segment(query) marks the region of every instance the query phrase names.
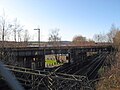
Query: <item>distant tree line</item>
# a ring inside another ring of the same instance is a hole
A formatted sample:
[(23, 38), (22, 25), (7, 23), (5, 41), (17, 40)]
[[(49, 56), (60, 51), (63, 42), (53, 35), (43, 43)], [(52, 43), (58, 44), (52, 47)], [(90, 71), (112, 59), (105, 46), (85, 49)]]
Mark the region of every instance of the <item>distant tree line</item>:
[(102, 33), (94, 35), (94, 40), (97, 42), (106, 42), (111, 43), (117, 48), (119, 48), (120, 46), (120, 29), (114, 25), (112, 25), (108, 33), (106, 34), (100, 34)]
[(120, 29), (114, 25), (112, 25), (108, 33), (104, 34), (100, 33), (99, 34), (95, 34), (93, 37), (93, 39), (88, 39), (85, 37), (81, 35), (78, 35), (74, 36), (72, 41), (75, 45), (76, 44), (83, 42), (91, 42), (104, 43), (112, 43), (115, 47), (119, 48), (120, 44)]
[(5, 17), (5, 13), (3, 16), (0, 16), (0, 41), (13, 41), (18, 42), (23, 41), (27, 42), (30, 38), (30, 36), (28, 30), (24, 29), (22, 25), (18, 22), (17, 18), (12, 21), (8, 20), (6, 16)]
[(119, 28), (118, 28), (113, 24), (110, 29), (108, 33), (104, 34), (100, 33), (101, 34), (95, 34), (93, 38), (96, 42), (108, 42), (113, 43), (115, 37), (118, 32), (119, 32)]

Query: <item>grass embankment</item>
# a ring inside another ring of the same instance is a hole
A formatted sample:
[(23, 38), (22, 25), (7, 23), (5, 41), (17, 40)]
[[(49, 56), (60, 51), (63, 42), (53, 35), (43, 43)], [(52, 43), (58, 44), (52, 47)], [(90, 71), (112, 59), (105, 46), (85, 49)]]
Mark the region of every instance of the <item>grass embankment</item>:
[(119, 51), (116, 55), (116, 60), (117, 60), (115, 64), (113, 65), (112, 65), (111, 69), (107, 70), (101, 77), (101, 79), (98, 83), (97, 86), (97, 90), (120, 90), (120, 53)]
[(58, 63), (57, 62), (56, 60), (45, 60), (45, 63), (51, 65), (49, 64), (53, 65), (52, 64), (54, 65)]
[(59, 63), (55, 60), (45, 60), (45, 64), (48, 66), (52, 66), (61, 65), (63, 63)]

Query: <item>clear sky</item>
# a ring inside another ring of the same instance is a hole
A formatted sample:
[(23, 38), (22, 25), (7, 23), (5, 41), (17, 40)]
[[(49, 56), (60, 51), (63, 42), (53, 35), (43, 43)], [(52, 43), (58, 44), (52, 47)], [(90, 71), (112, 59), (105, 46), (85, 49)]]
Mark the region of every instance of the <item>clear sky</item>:
[(60, 30), (60, 35), (62, 38), (62, 40), (72, 40), (73, 36), (77, 35), (81, 35), (85, 36), (89, 38), (92, 38), (94, 34), (100, 33), (107, 33), (109, 30), (111, 26), (111, 24), (114, 24), (119, 27), (120, 25), (120, 0), (0, 0), (0, 15), (2, 15), (4, 8), (4, 10), (9, 19), (17, 18), (20, 22), (23, 25), (29, 30), (30, 34), (36, 36), (34, 39), (37, 40), (37, 31), (34, 31), (33, 29), (38, 27), (39, 26), (41, 30), (41, 37), (42, 41), (48, 39), (48, 35), (51, 30), (57, 28), (61, 29)]

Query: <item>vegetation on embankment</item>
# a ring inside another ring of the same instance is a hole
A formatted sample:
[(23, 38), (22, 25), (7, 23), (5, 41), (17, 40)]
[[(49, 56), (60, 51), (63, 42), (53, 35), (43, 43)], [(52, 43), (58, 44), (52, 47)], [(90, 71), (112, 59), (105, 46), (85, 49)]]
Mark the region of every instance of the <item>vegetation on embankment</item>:
[(111, 63), (111, 67), (109, 68), (107, 68), (106, 72), (101, 75), (101, 79), (99, 81), (96, 86), (96, 90), (120, 90), (120, 29), (115, 35), (113, 39), (113, 44), (117, 50), (117, 52), (114, 58), (115, 62), (116, 63)]
[(120, 90), (120, 53), (119, 51), (116, 55), (116, 59), (117, 59), (116, 63), (113, 65), (112, 65), (111, 69), (110, 69), (105, 73), (103, 74), (101, 78), (102, 78), (98, 83), (96, 87), (97, 87), (97, 90)]

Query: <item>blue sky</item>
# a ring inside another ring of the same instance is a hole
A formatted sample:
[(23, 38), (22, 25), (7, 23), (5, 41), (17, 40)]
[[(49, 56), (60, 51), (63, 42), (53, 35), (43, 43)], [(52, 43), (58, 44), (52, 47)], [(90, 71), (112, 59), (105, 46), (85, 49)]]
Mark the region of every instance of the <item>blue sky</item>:
[(45, 40), (47, 41), (48, 37), (49, 34), (52, 29), (59, 28), (60, 30), (60, 35), (62, 38), (62, 40), (72, 40), (72, 38), (76, 35), (81, 35), (85, 36), (89, 38), (92, 38), (94, 34), (101, 33), (107, 33), (109, 30), (112, 24), (114, 24), (119, 27), (120, 25), (120, 4), (120, 0), (0, 0), (0, 15), (2, 15), (4, 9), (6, 14), (10, 19), (17, 18), (20, 22), (21, 24), (25, 26), (25, 28), (29, 30), (30, 34), (35, 36), (34, 40), (37, 40), (37, 32), (32, 29), (39, 27), (37, 26), (39, 26), (41, 30), (41, 37), (42, 41)]

